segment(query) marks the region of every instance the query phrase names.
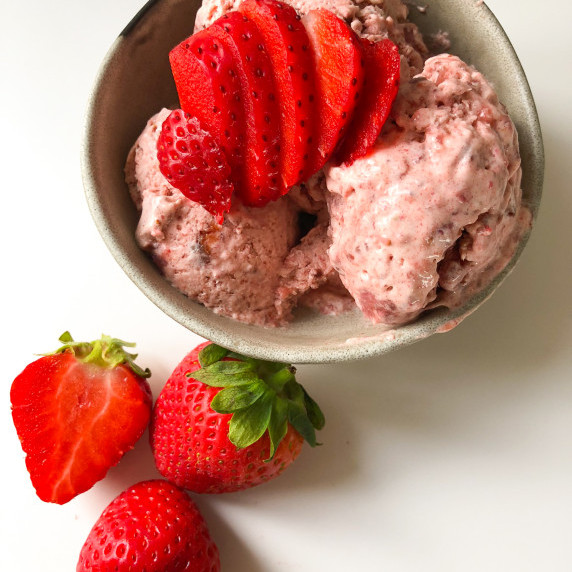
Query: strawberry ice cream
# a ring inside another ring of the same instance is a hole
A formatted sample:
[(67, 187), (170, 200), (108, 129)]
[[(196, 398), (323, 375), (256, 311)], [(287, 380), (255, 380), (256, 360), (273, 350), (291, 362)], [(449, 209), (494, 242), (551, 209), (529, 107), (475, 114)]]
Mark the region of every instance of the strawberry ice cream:
[(179, 290), (217, 312), (236, 319), (259, 325), (277, 325), (274, 297), (282, 264), (297, 239), (297, 210), (288, 198), (271, 203), (263, 209), (247, 208), (236, 202), (231, 212), (227, 214), (223, 226), (217, 225), (213, 216), (196, 203), (186, 198), (168, 183), (159, 170), (156, 145), (162, 122), (170, 112), (165, 108), (151, 119), (129, 155), (126, 167), (127, 180), (134, 202), (142, 214), (135, 234), (139, 245), (149, 252), (167, 279)]
[[(186, 198), (163, 177), (158, 167), (156, 144), (161, 124), (170, 111), (163, 110), (151, 119), (131, 151), (126, 166), (127, 181), (134, 201), (141, 214), (136, 237), (174, 287), (217, 313), (259, 326), (280, 326), (295, 318), (296, 307), (306, 306), (322, 313), (337, 314), (359, 308), (369, 321), (394, 326), (410, 322), (426, 309), (441, 305), (455, 308), (489, 283), (510, 261), (523, 234), (530, 228), (531, 214), (521, 202), (521, 168), (516, 129), (489, 83), (480, 73), (451, 54), (430, 57), (417, 27), (407, 21), (407, 7), (399, 0), (362, 1), (358, 0), (294, 0), (290, 3), (303, 14), (320, 5), (343, 17), (359, 35), (375, 40), (389, 38), (398, 45), (401, 56), (401, 87), (380, 137), (367, 155), (350, 164), (328, 163), (325, 168), (278, 200), (260, 208), (247, 208), (235, 197), (222, 225), (199, 205)], [(243, 0), (205, 0), (197, 15), (195, 30), (203, 29)]]
[[(129, 154), (126, 166), (126, 178), (132, 198), (141, 215), (136, 232), (138, 244), (152, 255), (154, 261), (174, 287), (218, 313), (248, 323), (265, 326), (279, 326), (292, 318), (292, 311), (298, 304), (307, 305), (328, 314), (356, 306), (339, 281), (327, 256), (327, 224), (316, 225), (298, 245), (304, 225), (299, 222), (300, 213), (320, 212), (327, 217), (324, 200), (313, 201), (308, 193), (300, 191), (261, 208), (246, 208), (237, 200), (221, 225), (200, 205), (186, 198), (166, 180), (159, 170), (156, 146), (162, 123), (170, 112), (164, 109), (151, 118)], [(324, 296), (317, 299), (300, 300), (307, 291), (323, 287)]]
[[(441, 55), (427, 60), (422, 74), (403, 86), (394, 104), (391, 118), (371, 153), (349, 166), (327, 166), (326, 181), (332, 243), (329, 252), (331, 262), (364, 315), (374, 322), (397, 324), (411, 320), (429, 305), (462, 293), (491, 265), (507, 264), (524, 229), (529, 228), (528, 211), (521, 206), (521, 173), (516, 130), (489, 83), (476, 71), (455, 56)], [(511, 245), (504, 253), (501, 245)]]

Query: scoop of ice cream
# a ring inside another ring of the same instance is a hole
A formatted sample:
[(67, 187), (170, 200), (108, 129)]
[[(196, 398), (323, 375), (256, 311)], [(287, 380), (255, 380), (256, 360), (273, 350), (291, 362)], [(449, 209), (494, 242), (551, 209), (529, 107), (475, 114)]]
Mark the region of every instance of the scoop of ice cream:
[(293, 311), (298, 307), (307, 307), (326, 315), (338, 315), (356, 308), (355, 302), (341, 281), (329, 258), (328, 251), (330, 244), (327, 225), (320, 224), (312, 228), (308, 234), (303, 237), (301, 242), (287, 256), (280, 274), (280, 279), (276, 302), (278, 315), (286, 321), (290, 321), (293, 317)]
[(528, 227), (527, 210), (521, 206), (521, 171), (516, 129), (491, 86), (481, 74), (455, 56), (441, 55), (427, 60), (422, 74), (402, 86), (391, 115), (374, 149), (367, 155), (352, 164), (326, 168), (332, 244), (329, 253), (334, 268), (366, 317), (377, 323), (400, 324), (411, 320), (430, 304), (456, 304), (492, 268), (498, 273), (511, 258), (520, 232)]
[(287, 196), (299, 208), (302, 234), (301, 240), (288, 254), (281, 269), (276, 298), (277, 313), (286, 320), (292, 320), (293, 312), (297, 306), (309, 307), (323, 314), (337, 315), (356, 308), (355, 302), (342, 283), (330, 260), (328, 252), (331, 242), (329, 234), (329, 216), (326, 199), (327, 190), (323, 171), (319, 171), (304, 183), (291, 189)]
[[(419, 73), (422, 69), (424, 60), (427, 56), (428, 52), (420, 32), (415, 24), (407, 21), (408, 7), (400, 0), (288, 0), (288, 4), (292, 5), (302, 16), (313, 9), (323, 8), (331, 11), (347, 22), (358, 35), (368, 38), (373, 41), (389, 38), (398, 46), (402, 59), (401, 77), (406, 78)], [(205, 28), (229, 11), (237, 10), (243, 0), (204, 0), (202, 5), (198, 11), (195, 22), (195, 31)]]
[(156, 155), (156, 143), (162, 123), (170, 110), (163, 110), (150, 119), (131, 151), (126, 166), (126, 178), (134, 201), (141, 214), (135, 235), (139, 245), (151, 254), (156, 264), (175, 288), (220, 314), (257, 325), (278, 325), (282, 319), (276, 311), (275, 300), (281, 266), (286, 256), (299, 238), (298, 208), (286, 197), (261, 208), (247, 208), (235, 201), (222, 226), (201, 206), (189, 200), (167, 182), (160, 172)]

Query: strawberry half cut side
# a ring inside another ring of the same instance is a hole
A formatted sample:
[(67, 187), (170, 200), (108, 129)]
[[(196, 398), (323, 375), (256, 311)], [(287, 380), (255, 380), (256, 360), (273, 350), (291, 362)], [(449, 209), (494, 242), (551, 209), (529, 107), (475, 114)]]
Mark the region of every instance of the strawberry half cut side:
[(104, 477), (110, 467), (116, 464), (141, 436), (149, 423), (152, 403), (151, 391), (146, 378), (151, 373), (142, 370), (134, 364), (135, 355), (126, 352), (123, 347), (133, 345), (108, 336), (89, 343), (74, 342), (67, 332), (59, 339), (65, 344), (53, 354), (46, 355), (31, 363), (13, 382), (10, 394), (13, 420), (23, 449), (26, 454), (26, 465), (36, 492), (43, 501), (63, 504), (87, 490)]
[(267, 52), (272, 62), (280, 112), (279, 116), (282, 134), (280, 157), (280, 168), (286, 190), (313, 174), (309, 169), (308, 161), (315, 135), (314, 123), (316, 119), (315, 98), (315, 66), (307, 32), (296, 10), (288, 4), (274, 0), (245, 0), (238, 9), (254, 22), (263, 36)]
[(171, 184), (191, 200), (198, 203), (214, 216), (220, 225), (223, 221), (225, 212), (230, 210), (231, 198), (234, 188), (230, 180), (231, 168), (224, 153), (214, 138), (202, 128), (198, 119), (181, 110), (173, 110), (163, 122), (161, 132), (157, 141), (157, 155), (161, 172)]
[(309, 36), (316, 64), (316, 78), (318, 117), (319, 124), (316, 151), (311, 159), (312, 172), (316, 172), (329, 160), (350, 121), (359, 98), (365, 74), (362, 48), (358, 37), (346, 23), (331, 12), (325, 9), (316, 9), (307, 13), (302, 19)]
[(400, 57), (397, 46), (387, 39), (374, 43), (362, 38), (361, 43), (363, 48), (365, 65), (366, 85), (351, 122), (340, 145), (336, 151), (336, 161), (340, 163), (344, 162), (350, 164), (358, 158), (364, 156), (374, 145), (390, 112), (399, 88), (400, 72)]

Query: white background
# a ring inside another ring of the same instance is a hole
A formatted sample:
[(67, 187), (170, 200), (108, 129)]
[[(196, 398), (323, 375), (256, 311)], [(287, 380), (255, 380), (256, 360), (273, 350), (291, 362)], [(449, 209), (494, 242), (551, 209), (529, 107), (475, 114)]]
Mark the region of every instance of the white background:
[[(227, 496), (197, 498), (221, 552), (224, 572), (332, 571), (572, 571), (572, 306), (571, 302), (572, 138), (572, 6), (569, 1), (490, 0), (489, 4), (513, 41), (527, 74), (538, 105), (546, 149), (546, 173), (543, 203), (534, 233), (515, 271), (488, 303), (455, 330), (378, 359), (353, 364), (299, 367), (299, 378), (322, 405), (328, 420), (318, 450), (307, 449), (283, 477), (258, 489)], [(125, 276), (106, 249), (93, 224), (83, 196), (79, 160), (85, 106), (99, 63), (119, 32), (145, 2), (141, 0), (35, 0), (24, 2), (3, 0), (0, 20), (1, 220), (5, 228), (2, 246), (2, 383), (1, 404), (0, 571), (73, 571), (83, 541), (105, 505), (131, 483), (156, 476), (146, 436), (100, 484), (63, 507), (41, 503), (31, 487), (9, 412), (9, 383), (36, 354), (56, 348), (59, 334), (69, 328), (76, 338), (96, 338), (103, 332), (137, 342), (141, 364), (153, 369), (152, 386), (156, 396), (174, 365), (200, 340), (156, 309)]]

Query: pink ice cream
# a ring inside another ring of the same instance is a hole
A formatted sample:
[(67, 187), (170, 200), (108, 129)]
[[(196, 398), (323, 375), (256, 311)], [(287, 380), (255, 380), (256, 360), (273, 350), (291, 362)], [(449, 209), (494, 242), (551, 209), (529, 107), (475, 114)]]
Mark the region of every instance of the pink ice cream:
[(403, 86), (393, 107), (391, 117), (375, 147), (368, 155), (347, 166), (325, 168), (332, 243), (328, 254), (342, 281), (366, 317), (375, 322), (398, 324), (411, 320), (430, 304), (454, 304), (489, 267), (503, 268), (510, 259), (523, 230), (528, 228), (528, 211), (521, 206), (521, 173), (516, 130), (492, 88), (482, 75), (453, 55), (441, 55), (427, 60), (422, 74)]
[[(301, 227), (299, 223), (300, 205), (316, 212), (325, 210), (324, 198), (314, 201), (305, 190), (298, 189), (297, 198), (287, 196), (262, 208), (248, 208), (235, 201), (223, 224), (218, 226), (213, 216), (169, 184), (159, 169), (156, 146), (162, 123), (170, 111), (165, 109), (151, 118), (129, 154), (126, 166), (126, 178), (132, 198), (141, 215), (135, 235), (139, 245), (148, 252), (169, 282), (177, 289), (220, 314), (249, 323), (264, 326), (278, 326), (292, 318), (292, 312), (307, 291), (324, 286), (325, 296), (323, 301), (309, 298), (307, 305), (327, 313), (355, 305), (339, 281), (334, 289), (330, 283), (337, 277), (327, 257), (327, 236), (314, 228), (300, 243)], [(300, 260), (305, 260), (305, 268), (313, 268), (312, 276), (306, 275), (303, 268), (293, 269)]]
[[(284, 197), (260, 209), (243, 207), (236, 198), (221, 227), (206, 210), (182, 196), (159, 172), (155, 143), (167, 109), (151, 118), (129, 155), (125, 173), (134, 202), (141, 213), (136, 240), (152, 257), (172, 286), (219, 314), (261, 326), (281, 326), (294, 319), (296, 308), (305, 306), (326, 314), (338, 314), (359, 307), (369, 321), (395, 326), (415, 319), (423, 310), (439, 305), (455, 307), (489, 283), (509, 262), (523, 233), (530, 229), (530, 213), (521, 203), (521, 169), (516, 130), (490, 84), (482, 75), (454, 56), (442, 55), (426, 60), (428, 53), (418, 29), (407, 21), (407, 7), (399, 0), (289, 0), (303, 14), (316, 7), (326, 7), (346, 20), (357, 33), (375, 40), (390, 37), (400, 48), (402, 84), (390, 117), (373, 150), (351, 165), (330, 165)], [(241, 0), (205, 0), (196, 17), (197, 31), (240, 4)]]
[(278, 325), (274, 301), (274, 293), (278, 286), (278, 277), (282, 262), (297, 240), (297, 209), (286, 197), (262, 209), (246, 208), (237, 202), (225, 218), (224, 224), (220, 227), (211, 215), (198, 204), (191, 201), (170, 185), (160, 172), (156, 155), (156, 143), (162, 123), (170, 111), (164, 109), (150, 120), (131, 152), (126, 167), (127, 179), (134, 201), (142, 214), (135, 234), (139, 245), (150, 254), (165, 276), (177, 289), (218, 313), (257, 325)]

